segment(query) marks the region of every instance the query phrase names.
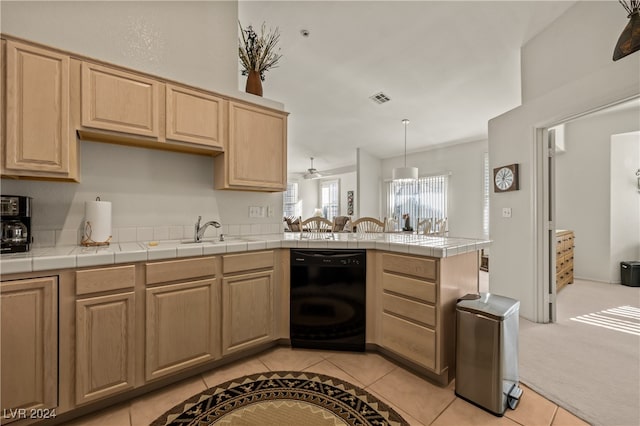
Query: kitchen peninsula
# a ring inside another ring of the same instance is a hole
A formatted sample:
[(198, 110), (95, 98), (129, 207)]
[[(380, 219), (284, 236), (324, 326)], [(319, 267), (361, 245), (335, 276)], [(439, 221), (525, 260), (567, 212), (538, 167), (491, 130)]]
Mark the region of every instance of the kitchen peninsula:
[[(213, 240), (196, 243), (173, 241), (112, 243), (109, 247), (92, 248), (73, 246), (35, 249), (25, 254), (3, 255), (0, 260), (2, 271), (3, 389), (25, 388), (25, 373), (30, 375), (33, 388), (20, 395), (5, 394), (2, 408), (24, 407), (28, 402), (35, 401), (29, 408), (55, 409), (59, 420), (67, 419), (137, 395), (280, 344), (289, 345), (290, 249), (366, 249), (366, 349), (387, 355), (445, 386), (455, 377), (455, 302), (463, 294), (478, 291), (479, 252), (491, 242), (484, 240), (436, 237), (399, 233), (363, 234), (316, 234), (286, 233), (279, 234), (231, 237), (223, 242)], [(11, 353), (32, 354), (32, 356), (11, 357)]]

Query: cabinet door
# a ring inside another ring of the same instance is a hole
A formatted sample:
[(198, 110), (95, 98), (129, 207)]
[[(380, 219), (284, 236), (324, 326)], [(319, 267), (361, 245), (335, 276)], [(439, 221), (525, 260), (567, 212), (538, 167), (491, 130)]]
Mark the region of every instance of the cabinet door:
[(4, 282), (0, 284), (0, 345), (2, 412), (6, 414), (13, 410), (20, 408), (27, 409), (52, 408), (57, 406), (58, 373), (57, 308), (58, 304), (57, 293), (57, 277), (37, 278)]
[(87, 62), (82, 62), (82, 80), (81, 84), (82, 102), (81, 120), (82, 126), (158, 138), (159, 134), (160, 82), (143, 76)]
[(229, 139), (227, 149), (224, 155), (224, 162), (226, 169), (225, 179), (220, 179), (216, 174), (216, 184), (218, 189), (250, 189), (270, 191), (284, 191), (286, 187), (287, 173), (286, 169), (287, 139), (287, 118), (286, 113), (281, 113), (258, 107), (233, 102), (229, 102)]
[(193, 143), (223, 149), (223, 99), (207, 94), (178, 86), (166, 84), (166, 135), (167, 139)]
[(148, 288), (146, 294), (146, 380), (151, 380), (219, 357), (219, 302), (216, 279), (203, 280)]
[(134, 362), (135, 346), (134, 335), (135, 313), (134, 292), (128, 292), (114, 295), (100, 296), (76, 301), (76, 403), (80, 404), (104, 397), (134, 387)]
[(70, 78), (69, 70), (70, 58), (59, 53), (12, 41), (7, 41), (6, 98), (6, 142), (3, 174), (29, 175), (29, 171), (37, 172), (34, 176), (66, 178), (75, 178), (71, 157), (75, 159), (75, 152), (71, 153), (70, 149), (75, 150), (75, 139), (71, 129), (69, 120)]
[(222, 329), (223, 355), (244, 349), (273, 339), (273, 271), (265, 271), (223, 278), (222, 297), (223, 325)]

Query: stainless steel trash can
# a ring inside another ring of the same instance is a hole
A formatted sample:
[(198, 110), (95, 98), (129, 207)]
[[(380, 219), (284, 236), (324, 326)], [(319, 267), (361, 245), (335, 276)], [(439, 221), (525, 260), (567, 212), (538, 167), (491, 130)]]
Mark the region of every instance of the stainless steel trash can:
[(507, 406), (514, 410), (523, 392), (519, 387), (518, 362), (519, 301), (489, 293), (481, 293), (465, 296), (458, 301), (456, 308), (456, 345), (456, 365), (455, 394), (460, 397), (498, 416), (503, 416)]

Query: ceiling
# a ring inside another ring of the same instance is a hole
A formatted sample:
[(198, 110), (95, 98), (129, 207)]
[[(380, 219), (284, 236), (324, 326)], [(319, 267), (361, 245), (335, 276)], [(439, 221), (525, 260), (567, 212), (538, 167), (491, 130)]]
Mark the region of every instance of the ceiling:
[[(486, 138), (488, 120), (520, 105), (520, 48), (576, 2), (552, 1), (283, 1), (241, 1), (237, 4), (241, 25), (278, 27), (281, 34), (280, 46), (282, 55), (279, 66), (267, 72), (263, 83), (264, 97), (282, 102), (290, 113), (288, 129), (289, 153), (289, 173), (304, 172), (310, 165), (309, 157), (314, 157), (314, 167), (323, 170), (355, 165), (357, 147), (383, 159), (403, 155), (404, 135), (403, 117), (410, 120), (407, 130), (407, 152), (420, 151), (436, 145), (467, 142)], [(389, 102), (377, 104), (369, 98), (380, 91), (389, 97)], [(308, 30), (308, 38), (302, 35), (300, 30)]]

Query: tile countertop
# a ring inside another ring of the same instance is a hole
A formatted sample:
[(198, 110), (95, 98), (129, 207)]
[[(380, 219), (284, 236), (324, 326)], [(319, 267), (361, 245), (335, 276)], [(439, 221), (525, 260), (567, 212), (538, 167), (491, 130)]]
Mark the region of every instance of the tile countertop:
[(374, 249), (441, 258), (482, 249), (490, 246), (490, 240), (449, 237), (432, 237), (423, 235), (399, 233), (374, 233), (368, 234), (346, 233), (327, 234), (304, 233), (285, 233), (240, 237), (229, 237), (223, 242), (208, 240), (201, 243), (186, 244), (179, 240), (158, 241), (154, 246), (144, 242), (113, 243), (106, 247), (61, 246), (34, 249), (27, 253), (4, 254), (0, 256), (0, 271), (2, 275), (27, 272), (135, 262), (197, 256), (279, 248), (350, 249)]

